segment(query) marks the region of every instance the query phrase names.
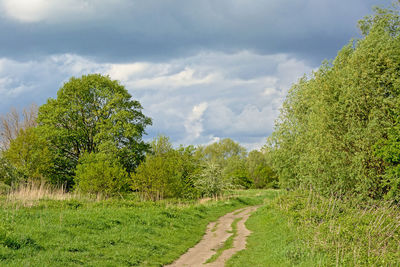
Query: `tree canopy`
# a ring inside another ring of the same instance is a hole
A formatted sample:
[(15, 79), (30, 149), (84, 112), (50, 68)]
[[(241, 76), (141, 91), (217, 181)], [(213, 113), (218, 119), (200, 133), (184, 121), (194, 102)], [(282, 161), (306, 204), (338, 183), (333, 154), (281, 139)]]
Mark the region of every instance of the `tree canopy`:
[(364, 36), (360, 39), (352, 41), (341, 50), (333, 62), (324, 62), (320, 68), (309, 77), (304, 77), (292, 87), (286, 99), (274, 132), (269, 142), (275, 169), (278, 173), (281, 185), (287, 188), (294, 188), (300, 185), (305, 185), (326, 194), (353, 194), (363, 197), (379, 198), (391, 192), (399, 192), (398, 157), (393, 155), (399, 155), (398, 137), (400, 106), (400, 23), (398, 10), (387, 10), (377, 9), (375, 15), (367, 17), (359, 23)]
[(122, 165), (128, 172), (132, 172), (143, 158), (148, 146), (142, 139), (146, 126), (151, 124), (151, 119), (142, 114), (142, 105), (137, 101), (132, 99), (130, 94), (119, 82), (98, 74), (91, 74), (76, 78), (72, 78), (58, 91), (56, 100), (51, 98), (39, 108), (38, 119), (38, 127), (41, 136), (45, 138), (50, 144), (50, 148), (54, 156), (54, 172), (65, 179), (71, 181), (80, 157), (85, 153), (107, 152), (118, 158)]

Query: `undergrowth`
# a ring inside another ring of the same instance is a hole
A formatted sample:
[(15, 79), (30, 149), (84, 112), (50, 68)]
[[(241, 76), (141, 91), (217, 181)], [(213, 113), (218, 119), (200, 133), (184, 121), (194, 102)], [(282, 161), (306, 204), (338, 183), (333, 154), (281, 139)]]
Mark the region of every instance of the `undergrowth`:
[(394, 202), (373, 201), (368, 203), (362, 202), (355, 202), (350, 199), (338, 199), (333, 196), (329, 198), (323, 197), (311, 191), (295, 191), (280, 197), (273, 204), (274, 208), (284, 213), (303, 239), (309, 249), (315, 252), (323, 252), (329, 259), (327, 265), (336, 266), (400, 266), (400, 209)]

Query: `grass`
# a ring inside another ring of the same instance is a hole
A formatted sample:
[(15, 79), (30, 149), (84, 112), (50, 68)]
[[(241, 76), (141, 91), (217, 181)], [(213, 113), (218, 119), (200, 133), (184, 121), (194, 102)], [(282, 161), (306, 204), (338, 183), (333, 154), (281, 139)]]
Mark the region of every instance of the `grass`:
[(276, 205), (284, 213), (290, 217), (295, 228), (302, 232), (308, 247), (314, 251), (322, 251), (327, 255), (329, 266), (400, 266), (400, 210), (398, 204), (382, 201), (360, 202), (356, 198), (340, 199), (333, 197), (327, 198), (310, 191), (295, 191), (283, 198), (278, 199)]
[(247, 249), (236, 254), (228, 261), (227, 266), (400, 266), (400, 210), (397, 204), (380, 201), (373, 201), (369, 203), (355, 201), (351, 199), (338, 199), (334, 197), (326, 198), (312, 192), (298, 190), (293, 192), (283, 194), (279, 197), (269, 201), (255, 212), (246, 223), (247, 227), (253, 232), (248, 239)]
[(268, 196), (266, 203), (255, 212), (246, 222), (246, 227), (253, 232), (247, 239), (247, 249), (240, 251), (236, 254), (227, 262), (226, 266), (280, 266), (284, 267), (289, 266), (326, 266), (325, 263), (324, 255), (315, 253), (304, 244), (301, 233), (296, 231), (296, 229), (292, 226), (288, 217), (273, 205), (273, 200), (278, 192)]
[(6, 195), (8, 202), (18, 202), (25, 206), (32, 206), (36, 202), (42, 199), (63, 200), (80, 199), (85, 198), (77, 193), (66, 193), (65, 187), (56, 187), (49, 184), (43, 183), (29, 183), (27, 184), (23, 184), (14, 190), (9, 190)]
[(207, 224), (228, 212), (250, 205), (260, 204), (268, 192), (262, 191), (249, 191), (247, 192), (235, 192), (235, 197), (226, 197), (218, 201), (211, 200), (201, 204), (197, 201), (162, 201), (154, 203), (128, 199), (107, 199), (103, 200), (87, 199), (76, 197), (54, 200), (48, 195), (28, 201), (23, 198), (12, 198), (8, 196), (0, 198), (0, 266), (74, 266), (78, 265), (93, 266), (161, 266), (171, 262), (177, 258), (200, 240), (205, 231)]

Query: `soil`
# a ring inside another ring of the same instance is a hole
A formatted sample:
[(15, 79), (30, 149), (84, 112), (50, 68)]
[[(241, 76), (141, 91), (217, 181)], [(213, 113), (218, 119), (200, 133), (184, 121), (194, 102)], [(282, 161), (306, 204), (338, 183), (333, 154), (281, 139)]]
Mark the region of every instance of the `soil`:
[[(195, 246), (191, 248), (177, 260), (173, 263), (165, 266), (172, 267), (198, 267), (202, 266), (211, 267), (217, 267), (224, 266), (226, 261), (239, 251), (245, 249), (247, 236), (249, 236), (251, 232), (246, 228), (245, 223), (250, 216), (258, 207), (254, 206), (237, 210), (221, 217), (215, 222), (210, 223), (202, 240)], [(218, 248), (222, 247), (225, 242), (232, 234), (232, 223), (236, 218), (241, 218), (237, 225), (237, 234), (233, 242), (233, 247), (225, 250), (222, 253), (214, 262), (205, 264), (205, 262), (215, 254)]]

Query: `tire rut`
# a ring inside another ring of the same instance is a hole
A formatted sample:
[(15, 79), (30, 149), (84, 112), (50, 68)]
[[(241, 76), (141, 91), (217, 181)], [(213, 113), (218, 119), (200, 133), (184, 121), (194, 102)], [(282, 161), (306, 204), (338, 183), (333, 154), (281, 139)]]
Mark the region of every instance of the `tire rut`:
[[(202, 266), (209, 267), (217, 267), (224, 266), (226, 261), (239, 251), (245, 249), (247, 236), (249, 236), (251, 232), (246, 228), (245, 223), (250, 216), (259, 206), (250, 207), (239, 209), (229, 213), (221, 217), (215, 222), (211, 222), (208, 226), (205, 234), (200, 242), (190, 249), (172, 264), (165, 266), (170, 267), (198, 267)], [(213, 256), (219, 248), (223, 246), (225, 242), (232, 234), (232, 224), (234, 220), (240, 218), (241, 218), (237, 223), (237, 234), (233, 241), (233, 246), (223, 251), (221, 255), (213, 262), (205, 264), (205, 262)]]

